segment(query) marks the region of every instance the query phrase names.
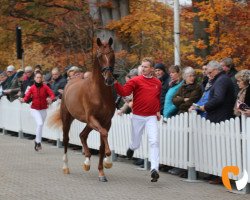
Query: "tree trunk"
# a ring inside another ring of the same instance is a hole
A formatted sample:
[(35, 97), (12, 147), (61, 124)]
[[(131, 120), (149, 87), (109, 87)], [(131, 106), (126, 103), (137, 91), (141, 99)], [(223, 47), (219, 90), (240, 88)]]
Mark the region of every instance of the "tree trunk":
[[(194, 49), (196, 57), (197, 56), (201, 56), (199, 57), (206, 58), (210, 53), (209, 36), (209, 34), (204, 30), (209, 27), (209, 24), (207, 20), (203, 21), (200, 21), (199, 17), (195, 15), (193, 23), (194, 33), (194, 37), (195, 41), (202, 40), (204, 41), (204, 44), (208, 47), (204, 49), (199, 49), (195, 47)], [(197, 8), (193, 6), (193, 12), (197, 13), (201, 11)], [(193, 4), (197, 2), (208, 1), (206, 0), (192, 0), (192, 2)]]
[(129, 13), (129, 0), (119, 0), (120, 7), (120, 11), (121, 17), (127, 16)]
[(96, 31), (95, 30), (97, 37), (101, 38), (101, 40), (108, 40), (110, 36), (111, 37), (114, 38), (114, 49), (115, 51), (119, 51), (122, 49), (126, 49), (126, 45), (121, 43), (116, 37), (114, 32), (107, 29), (104, 27), (112, 20), (120, 20), (121, 18), (129, 13), (129, 4), (128, 0), (112, 0), (112, 8), (107, 7), (103, 6), (97, 7), (97, 3), (103, 3), (110, 2), (107, 0), (89, 0), (90, 12), (92, 18), (99, 21), (100, 25)]
[(96, 5), (98, 2), (98, 0), (89, 0), (90, 15), (91, 16), (93, 20), (98, 21), (96, 20), (100, 20), (100, 14), (99, 10)]
[(120, 8), (119, 0), (112, 0), (112, 7), (113, 5), (112, 12), (112, 19), (115, 20), (120, 20), (121, 19)]

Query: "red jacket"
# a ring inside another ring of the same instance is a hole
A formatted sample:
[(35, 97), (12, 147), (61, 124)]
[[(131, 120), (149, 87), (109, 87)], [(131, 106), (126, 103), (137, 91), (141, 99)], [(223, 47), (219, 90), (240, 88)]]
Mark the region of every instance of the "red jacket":
[(40, 110), (47, 109), (48, 105), (47, 104), (47, 97), (49, 97), (53, 100), (55, 97), (55, 96), (52, 90), (45, 84), (44, 84), (40, 87), (36, 87), (35, 84), (33, 84), (25, 95), (24, 100), (26, 103), (32, 96), (32, 103), (31, 108), (38, 110)]
[(141, 75), (142, 76), (138, 76), (131, 79), (123, 86), (118, 83), (114, 85), (117, 92), (120, 96), (127, 96), (133, 93), (133, 103), (132, 112), (137, 115), (144, 116), (151, 116), (156, 115), (157, 112), (160, 112), (160, 102), (161, 86), (162, 88), (161, 83), (158, 79), (154, 77), (150, 78), (147, 78)]

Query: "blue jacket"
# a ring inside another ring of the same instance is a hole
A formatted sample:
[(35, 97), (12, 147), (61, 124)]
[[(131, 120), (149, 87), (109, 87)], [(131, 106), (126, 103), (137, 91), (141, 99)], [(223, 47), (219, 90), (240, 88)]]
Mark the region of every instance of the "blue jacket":
[[(198, 102), (196, 104), (200, 106), (204, 106), (207, 102), (209, 98), (210, 89), (205, 91), (204, 92), (202, 96)], [(202, 117), (205, 117), (206, 118), (207, 113), (205, 112), (203, 112), (199, 110), (197, 110), (198, 114)]]
[(172, 100), (174, 96), (182, 85), (183, 83), (183, 81), (182, 81), (177, 84), (172, 86), (173, 87), (170, 87), (166, 95), (164, 104), (163, 115), (164, 117), (169, 118), (175, 115), (176, 113), (177, 115), (178, 110), (176, 106), (174, 105)]

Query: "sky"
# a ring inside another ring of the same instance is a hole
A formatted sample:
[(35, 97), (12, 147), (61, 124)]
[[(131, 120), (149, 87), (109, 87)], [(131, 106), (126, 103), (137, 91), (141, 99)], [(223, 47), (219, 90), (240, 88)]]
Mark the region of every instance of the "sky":
[[(189, 0), (179, 0), (180, 4), (183, 5), (191, 5), (191, 2), (193, 1)], [(160, 2), (167, 2), (169, 4), (173, 4), (174, 0), (157, 0)]]

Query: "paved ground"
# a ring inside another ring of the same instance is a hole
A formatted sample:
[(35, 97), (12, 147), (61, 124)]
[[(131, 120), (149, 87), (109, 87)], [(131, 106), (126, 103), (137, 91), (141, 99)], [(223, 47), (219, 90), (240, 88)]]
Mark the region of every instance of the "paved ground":
[(223, 186), (219, 186), (211, 185), (205, 182), (199, 183), (189, 183), (183, 182), (181, 178), (165, 173), (160, 173), (160, 178), (158, 183), (150, 183), (149, 171), (141, 171), (136, 169), (136, 166), (131, 164), (131, 162), (125, 159), (115, 162), (112, 169), (106, 171), (106, 175), (109, 181), (105, 183), (98, 182), (97, 160), (97, 156), (92, 156), (92, 169), (88, 172), (83, 172), (81, 166), (84, 160), (79, 151), (69, 150), (69, 161), (71, 174), (65, 176), (62, 172), (62, 161), (63, 149), (58, 149), (48, 143), (43, 143), (43, 150), (37, 153), (33, 149), (33, 141), (0, 134), (0, 200), (78, 200), (82, 199), (87, 200), (97, 200), (112, 199), (123, 200), (145, 200), (186, 199), (184, 200), (199, 199), (218, 200), (223, 199), (227, 200), (246, 199), (250, 200), (250, 195), (238, 195), (227, 192)]

